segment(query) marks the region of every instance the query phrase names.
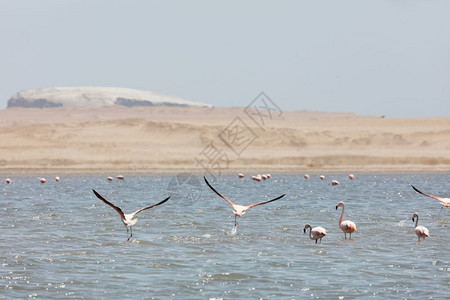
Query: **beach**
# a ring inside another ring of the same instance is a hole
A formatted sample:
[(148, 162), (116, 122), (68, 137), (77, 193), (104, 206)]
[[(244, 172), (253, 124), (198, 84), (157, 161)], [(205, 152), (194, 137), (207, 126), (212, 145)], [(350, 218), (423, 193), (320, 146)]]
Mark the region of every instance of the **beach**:
[(420, 118), (386, 118), (382, 116), (364, 116), (351, 113), (334, 113), (303, 111), (288, 112), (241, 107), (225, 108), (185, 107), (134, 107), (107, 106), (96, 108), (74, 107), (61, 107), (41, 109), (31, 108), (11, 108), (0, 110), (0, 173), (12, 174), (33, 173), (103, 173), (107, 172), (126, 173), (175, 173), (186, 172), (220, 174), (239, 172), (248, 173), (291, 172), (446, 172), (450, 166), (450, 117)]

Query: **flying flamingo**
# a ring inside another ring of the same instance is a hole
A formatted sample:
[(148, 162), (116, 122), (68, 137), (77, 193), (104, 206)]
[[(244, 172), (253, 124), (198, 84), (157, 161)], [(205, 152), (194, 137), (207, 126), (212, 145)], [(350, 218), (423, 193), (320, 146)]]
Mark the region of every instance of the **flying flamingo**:
[(349, 220), (343, 221), (344, 209), (344, 204), (341, 200), (336, 206), (336, 210), (339, 208), (337, 207), (342, 207), (342, 212), (339, 221), (339, 225), (340, 229), (344, 232), (345, 236), (345, 240), (346, 238), (347, 240), (346, 235), (348, 232), (350, 235), (349, 239), (350, 238), (351, 240), (351, 235), (354, 231), (357, 231), (355, 223)]
[(323, 237), (326, 236), (326, 229), (320, 226), (312, 228), (310, 224), (306, 224), (303, 230), (305, 234), (308, 227), (310, 229), (309, 236), (311, 240), (315, 240), (316, 245), (317, 244), (317, 240), (320, 240), (320, 244)]
[(127, 240), (128, 242), (132, 236), (132, 226), (137, 223), (137, 219), (136, 215), (140, 212), (149, 209), (153, 208), (164, 203), (169, 200), (170, 196), (162, 201), (154, 205), (146, 207), (139, 209), (134, 212), (130, 214), (124, 214), (122, 210), (117, 206), (116, 206), (108, 201), (99, 194), (94, 190), (93, 189), (94, 194), (103, 202), (110, 206), (118, 212), (121, 217), (123, 223), (127, 229), (127, 235), (129, 230), (130, 231), (130, 235)]
[(286, 195), (284, 194), (274, 199), (268, 201), (256, 203), (245, 206), (235, 204), (222, 195), (213, 188), (209, 183), (206, 178), (205, 176), (204, 179), (206, 183), (212, 191), (213, 191), (220, 197), (227, 201), (233, 208), (233, 212), (235, 216), (235, 227), (238, 226), (237, 217), (240, 217), (245, 214), (246, 211), (252, 207), (272, 202), (280, 199)]
[(414, 190), (419, 193), (425, 196), (433, 198), (439, 201), (441, 204), (442, 205), (441, 208), (440, 212), (441, 212), (443, 207), (447, 207), (447, 209), (450, 205), (450, 198), (444, 198), (427, 194), (424, 193), (420, 191), (415, 187), (412, 185), (411, 185)]
[(419, 217), (417, 213), (414, 213), (412, 217), (412, 221), (414, 222), (415, 220), (415, 228), (414, 230), (418, 238), (418, 241), (420, 241), (421, 236), (424, 240), (426, 238), (424, 237), (429, 237), (429, 231), (426, 227), (422, 226), (418, 226), (418, 223)]

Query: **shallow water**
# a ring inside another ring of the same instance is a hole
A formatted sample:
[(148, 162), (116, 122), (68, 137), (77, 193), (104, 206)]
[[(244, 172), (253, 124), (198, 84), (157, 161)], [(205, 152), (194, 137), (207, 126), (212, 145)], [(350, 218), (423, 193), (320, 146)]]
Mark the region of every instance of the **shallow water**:
[[(234, 221), (231, 206), (212, 192), (199, 177), (147, 176), (128, 176), (125, 181), (106, 182), (106, 176), (63, 176), (60, 182), (48, 181), (43, 185), (34, 177), (11, 177), (13, 184), (1, 183), (0, 298), (134, 298), (175, 298), (180, 299), (235, 298), (296, 298), (347, 299), (360, 298), (417, 299), (450, 297), (450, 214), (436, 200), (422, 196), (412, 190), (410, 183), (427, 193), (450, 197), (449, 185), (450, 175), (357, 175), (353, 181), (342, 175), (329, 175), (322, 181), (317, 174), (306, 180), (300, 175), (274, 175), (271, 179), (258, 183), (246, 178), (241, 180), (234, 176), (225, 176), (212, 183), (219, 192), (240, 205), (268, 200), (286, 192), (285, 197), (275, 202), (251, 208), (239, 221), (237, 231), (233, 235)], [(138, 208), (156, 203), (171, 195), (171, 199), (161, 206), (140, 213), (138, 222), (133, 228), (133, 236), (128, 243), (126, 230), (115, 211), (98, 200), (92, 192), (93, 188), (128, 213)], [(346, 240), (337, 225), (341, 210), (336, 211), (335, 206), (340, 200), (345, 202), (345, 218), (355, 222), (359, 230), (352, 235), (352, 240)], [(328, 233), (321, 244), (315, 244), (302, 230), (306, 223), (327, 228)], [(430, 228), (430, 237), (418, 243), (411, 218), (414, 211), (420, 214), (419, 224)], [(330, 186), (331, 179), (338, 179), (342, 185)]]

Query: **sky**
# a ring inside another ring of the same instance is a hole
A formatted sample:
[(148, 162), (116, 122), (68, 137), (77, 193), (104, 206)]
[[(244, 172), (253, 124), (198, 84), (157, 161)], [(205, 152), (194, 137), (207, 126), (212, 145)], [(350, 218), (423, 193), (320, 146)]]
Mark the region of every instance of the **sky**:
[(301, 1), (209, 1), (65, 0), (0, 0), (0, 109), (6, 108), (8, 99), (21, 90), (62, 86), (100, 86), (132, 88), (151, 91), (209, 104), (219, 107), (246, 106), (263, 90), (283, 111), (305, 110), (329, 112), (350, 112), (366, 115), (383, 115), (387, 117), (423, 117), (450, 116), (450, 1), (409, 0)]

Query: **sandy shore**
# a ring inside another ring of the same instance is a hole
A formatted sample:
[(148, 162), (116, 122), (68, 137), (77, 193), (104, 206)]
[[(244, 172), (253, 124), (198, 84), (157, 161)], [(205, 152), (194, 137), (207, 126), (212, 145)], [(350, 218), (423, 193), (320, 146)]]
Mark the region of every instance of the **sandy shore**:
[(159, 173), (193, 172), (217, 174), (235, 172), (251, 173), (306, 172), (445, 172), (450, 169), (450, 118), (411, 118), (399, 119), (341, 113), (256, 111), (242, 108), (124, 107), (81, 108), (67, 107), (42, 109), (20, 108), (0, 110), (0, 173), (7, 174), (36, 173)]

